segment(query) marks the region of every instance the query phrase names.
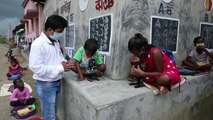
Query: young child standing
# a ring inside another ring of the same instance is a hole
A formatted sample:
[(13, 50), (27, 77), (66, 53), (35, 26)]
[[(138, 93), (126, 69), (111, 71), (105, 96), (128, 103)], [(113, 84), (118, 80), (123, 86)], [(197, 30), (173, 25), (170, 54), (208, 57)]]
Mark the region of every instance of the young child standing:
[(24, 82), (20, 79), (15, 80), (13, 81), (14, 87), (15, 88), (11, 96), (10, 97), (10, 105), (15, 107), (15, 106), (30, 105), (34, 103), (35, 102), (35, 98), (30, 98), (30, 93), (28, 88), (24, 86)]
[(75, 57), (73, 57), (76, 62), (75, 63), (75, 67), (71, 69), (75, 72), (79, 74), (79, 79), (82, 80), (83, 80), (86, 74), (86, 70), (89, 66), (89, 61), (94, 60), (96, 64), (97, 72), (98, 76), (102, 76), (102, 75), (105, 71), (106, 67), (102, 60), (100, 53), (98, 49), (98, 42), (94, 39), (89, 39), (85, 42), (84, 46), (79, 48), (74, 56)]
[(210, 50), (204, 47), (204, 38), (199, 36), (195, 38), (193, 42), (194, 42), (194, 44), (195, 48), (191, 51), (185, 60), (183, 60), (183, 66), (186, 66), (190, 68), (191, 69), (199, 70), (204, 71), (208, 71), (210, 70), (212, 65), (209, 62), (209, 60), (213, 58), (213, 54), (210, 51)]
[(8, 80), (13, 80), (20, 79), (22, 77), (23, 73), (23, 71), (16, 58), (12, 57), (11, 60), (9, 68), (9, 72), (7, 74)]

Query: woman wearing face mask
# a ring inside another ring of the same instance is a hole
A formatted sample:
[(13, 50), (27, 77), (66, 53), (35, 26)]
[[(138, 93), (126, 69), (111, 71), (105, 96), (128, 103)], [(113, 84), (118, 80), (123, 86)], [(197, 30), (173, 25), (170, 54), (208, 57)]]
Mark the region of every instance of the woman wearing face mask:
[(204, 47), (204, 39), (201, 37), (199, 36), (195, 38), (193, 42), (194, 42), (194, 44), (195, 48), (191, 51), (185, 60), (183, 60), (183, 66), (187, 66), (187, 68), (192, 69), (203, 71), (208, 71), (210, 70), (212, 65), (210, 64), (209, 60), (213, 58), (213, 55), (210, 50)]
[(138, 33), (128, 41), (128, 48), (131, 53), (139, 57), (141, 64), (141, 66), (131, 68), (131, 73), (134, 74), (138, 75), (144, 78), (144, 82), (146, 82), (156, 87), (158, 91), (153, 92), (156, 94), (160, 93), (163, 94), (168, 90), (171, 91), (171, 87), (177, 83), (180, 82), (180, 76), (178, 70), (176, 66), (170, 59), (167, 55), (163, 53), (161, 49), (158, 48), (151, 44), (148, 44), (147, 39), (143, 37), (140, 33)]
[(10, 102), (11, 100), (10, 105), (13, 106), (17, 106), (30, 105), (34, 103), (35, 102), (35, 98), (30, 98), (30, 95), (29, 90), (26, 86), (25, 88), (23, 81), (20, 79), (16, 80), (13, 81), (14, 87), (15, 88), (10, 98)]

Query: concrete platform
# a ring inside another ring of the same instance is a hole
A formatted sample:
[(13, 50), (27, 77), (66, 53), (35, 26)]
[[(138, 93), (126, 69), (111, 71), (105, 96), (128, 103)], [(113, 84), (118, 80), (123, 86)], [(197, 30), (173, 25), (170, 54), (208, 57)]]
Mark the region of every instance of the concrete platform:
[(212, 111), (213, 105), (213, 74), (204, 75), (196, 76), (186, 76), (187, 80), (181, 87), (181, 92), (179, 93), (177, 88), (173, 89), (173, 91), (168, 93), (165, 95), (159, 95), (155, 96), (151, 90), (145, 87), (141, 88), (135, 88), (127, 84), (130, 83), (126, 80), (118, 80), (120, 81), (111, 80), (107, 78), (103, 78), (99, 81), (90, 82), (86, 80), (82, 81), (77, 81), (77, 75), (72, 72), (67, 72), (62, 83), (61, 99), (60, 101), (58, 115), (60, 120), (188, 120), (192, 119), (194, 120), (198, 120), (202, 119), (209, 120), (213, 117)]

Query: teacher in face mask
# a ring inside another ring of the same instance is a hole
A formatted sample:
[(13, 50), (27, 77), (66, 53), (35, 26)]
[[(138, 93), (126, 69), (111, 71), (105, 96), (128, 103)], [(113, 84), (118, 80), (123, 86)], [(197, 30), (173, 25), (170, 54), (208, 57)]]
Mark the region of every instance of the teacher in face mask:
[(63, 74), (63, 72), (68, 71), (71, 69), (72, 65), (64, 59), (58, 40), (62, 39), (63, 38), (63, 34), (64, 28), (68, 27), (67, 26), (67, 22), (63, 17), (56, 15), (52, 15), (47, 18), (47, 19), (45, 23), (45, 27), (44, 30), (38, 38), (34, 40), (31, 46), (31, 48), (29, 58), (29, 66), (30, 70), (35, 74), (33, 74), (33, 78), (35, 81), (35, 92), (38, 97), (41, 104), (42, 113), (43, 117), (44, 120), (55, 120), (56, 118), (58, 96), (60, 92), (61, 81)]

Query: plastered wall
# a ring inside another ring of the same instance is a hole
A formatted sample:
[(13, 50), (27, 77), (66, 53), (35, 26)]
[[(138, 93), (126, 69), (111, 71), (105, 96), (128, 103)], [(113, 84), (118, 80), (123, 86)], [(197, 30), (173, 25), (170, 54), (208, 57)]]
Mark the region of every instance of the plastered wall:
[(204, 7), (204, 0), (163, 0), (108, 0), (104, 2), (104, 0), (47, 0), (44, 7), (44, 18), (52, 14), (58, 14), (62, 16), (68, 20), (69, 24), (74, 24), (75, 29), (73, 34), (76, 36), (72, 39), (74, 45), (70, 49), (73, 55), (79, 47), (83, 46), (85, 40), (89, 38), (89, 33), (90, 27), (89, 22), (91, 18), (102, 16), (108, 14), (112, 15), (111, 18), (111, 34), (109, 48), (108, 52), (106, 56), (106, 66), (107, 64), (106, 76), (113, 79), (123, 79), (127, 78), (129, 71), (129, 60), (130, 54), (128, 50), (127, 45), (129, 38), (133, 36), (137, 32), (142, 33), (149, 41), (151, 43), (150, 39), (151, 22), (151, 16), (158, 16), (162, 17), (179, 19), (179, 30), (177, 38), (177, 50), (175, 53), (175, 59), (177, 64), (180, 65), (182, 60), (183, 60), (193, 47), (193, 41), (194, 37), (198, 36), (199, 32), (200, 22), (209, 22), (213, 21), (213, 16), (211, 10), (207, 11), (207, 6)]

